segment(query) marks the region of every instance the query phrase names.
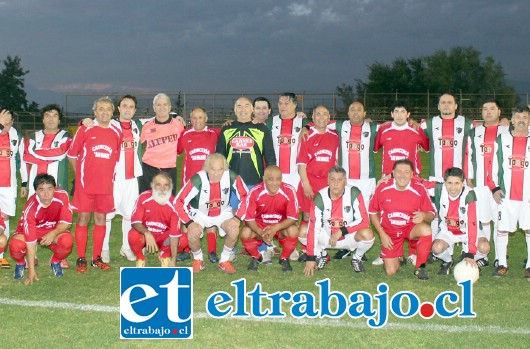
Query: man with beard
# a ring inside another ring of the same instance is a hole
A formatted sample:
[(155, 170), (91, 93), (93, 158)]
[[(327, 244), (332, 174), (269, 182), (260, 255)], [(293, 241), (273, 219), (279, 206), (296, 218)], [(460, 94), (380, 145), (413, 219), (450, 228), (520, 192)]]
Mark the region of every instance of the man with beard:
[(161, 267), (172, 267), (176, 266), (176, 258), (180, 233), (178, 226), (178, 218), (172, 204), (174, 198), (171, 194), (173, 184), (170, 176), (166, 172), (161, 172), (154, 176), (151, 185), (152, 189), (144, 192), (140, 195), (136, 203), (132, 216), (132, 228), (129, 232), (129, 243), (132, 250), (136, 257), (136, 267), (145, 267), (146, 263), (146, 259), (143, 250), (144, 246), (149, 254), (159, 252), (158, 256)]

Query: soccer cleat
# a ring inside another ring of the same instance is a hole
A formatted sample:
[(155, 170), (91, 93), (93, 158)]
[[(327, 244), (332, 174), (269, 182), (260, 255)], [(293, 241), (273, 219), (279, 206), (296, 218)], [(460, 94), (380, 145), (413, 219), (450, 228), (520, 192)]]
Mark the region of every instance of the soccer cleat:
[(450, 270), (453, 264), (453, 262), (452, 260), (448, 262), (442, 262), (442, 263), (438, 272), (438, 275), (448, 275), (450, 274)]
[(271, 249), (266, 249), (265, 251), (261, 252), (262, 260), (262, 264), (268, 265), (272, 264), (272, 256), (274, 255), (274, 251), (271, 247)]
[(365, 272), (365, 270), (363, 262), (360, 260), (352, 257), (351, 264), (353, 268), (356, 273), (361, 273)]
[(427, 262), (429, 264), (431, 264), (437, 259), (431, 251), (428, 257)]
[[(300, 254), (296, 249), (294, 250), (293, 251), (289, 257), (289, 259), (293, 261), (297, 261), (300, 255)], [(274, 255), (274, 251), (272, 248), (272, 252)]]
[(319, 254), (321, 255), (316, 258), (316, 269), (319, 270), (324, 268), (325, 264), (329, 263), (330, 257), (326, 250), (324, 250)]
[(247, 268), (247, 270), (252, 271), (257, 271), (259, 267), (259, 266), (262, 262), (263, 261), (263, 257), (261, 255), (259, 259), (257, 259), (254, 257), (253, 256)]
[(10, 262), (5, 258), (0, 258), (0, 268), (7, 269), (9, 269), (11, 266)]
[(14, 274), (14, 278), (15, 280), (19, 280), (23, 279), (24, 276), (25, 264), (16, 264)]
[(141, 259), (137, 259), (136, 262), (136, 267), (145, 267), (146, 265), (146, 261)]
[(194, 260), (192, 265), (193, 273), (198, 273), (202, 270), (205, 269), (205, 265), (203, 260)]
[[(132, 250), (130, 249), (126, 249), (122, 247), (120, 250), (120, 255), (124, 257), (128, 260), (131, 261), (135, 261), (137, 260), (136, 256)], [(102, 253), (102, 258), (103, 256), (103, 251)], [(109, 261), (110, 263), (110, 258)], [(107, 261), (106, 263), (108, 263)]]
[(63, 274), (63, 270), (61, 266), (61, 262), (60, 261), (54, 263), (50, 262), (51, 269), (53, 270), (55, 277), (61, 277), (65, 274)]
[(171, 258), (169, 257), (162, 257), (162, 254), (161, 251), (158, 255), (158, 257), (160, 264), (161, 267), (169, 267), (171, 262)]
[(486, 267), (490, 266), (489, 265), (489, 261), (485, 258), (481, 258), (476, 261), (476, 262), (479, 268)]
[(219, 260), (215, 252), (209, 252), (208, 255), (209, 261), (212, 263), (218, 263), (219, 261)]
[(110, 263), (110, 251), (108, 250), (102, 250), (101, 253), (101, 260), (105, 263)]
[(428, 275), (425, 269), (426, 268), (417, 268), (414, 272), (414, 274), (417, 278), (421, 280), (425, 280), (429, 279)]
[(298, 262), (306, 262), (307, 260), (307, 253), (305, 252), (303, 252), (299, 255)]
[(221, 270), (228, 274), (233, 274), (237, 272), (233, 266), (232, 262), (228, 261), (223, 262), (218, 264), (220, 270)]
[(191, 256), (189, 252), (184, 252), (179, 253), (176, 258), (177, 261), (180, 262), (184, 261), (191, 258)]
[(378, 257), (372, 261), (372, 265), (383, 265), (384, 263), (384, 262), (383, 258), (379, 257)]
[(66, 259), (62, 259), (64, 260), (61, 260), (60, 264), (61, 263), (62, 270), (63, 269), (70, 269), (71, 266), (70, 265)]
[(417, 255), (413, 254), (414, 255), (409, 255), (407, 258), (407, 263), (415, 266), (416, 264), (417, 259)]
[(81, 273), (86, 273), (87, 269), (87, 262), (85, 258), (78, 258), (76, 262), (76, 272)]
[(529, 259), (525, 258), (523, 264), (523, 269), (526, 269), (526, 265), (528, 260)]
[(350, 255), (352, 251), (344, 249), (340, 250), (338, 250), (335, 254), (333, 258), (334, 259), (338, 260), (343, 259)]
[(361, 261), (366, 262), (368, 261), (368, 259), (366, 255), (367, 254), (364, 254), (361, 259)]
[(106, 263), (101, 260), (101, 257), (99, 257), (95, 260), (92, 260), (91, 263), (92, 267), (97, 268), (101, 270), (107, 271), (111, 269), (110, 265)]
[(294, 271), (293, 270), (290, 264), (290, 260), (288, 259), (281, 259), (280, 258), (279, 263), (281, 266), (282, 271), (286, 272), (290, 271)]
[(530, 267), (529, 267), (525, 269), (525, 273), (524, 274), (526, 279), (530, 282)]
[(494, 272), (493, 275), (493, 276), (498, 277), (505, 276), (508, 272), (508, 268), (506, 266), (500, 265), (496, 267)]

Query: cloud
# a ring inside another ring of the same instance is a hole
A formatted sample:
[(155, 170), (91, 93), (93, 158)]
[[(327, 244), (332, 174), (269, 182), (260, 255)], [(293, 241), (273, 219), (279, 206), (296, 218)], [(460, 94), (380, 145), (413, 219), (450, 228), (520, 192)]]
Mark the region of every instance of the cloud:
[(289, 5), (288, 7), (290, 15), (298, 17), (301, 16), (306, 16), (311, 15), (312, 11), (311, 7), (313, 3), (313, 1), (309, 1), (307, 4), (295, 3)]

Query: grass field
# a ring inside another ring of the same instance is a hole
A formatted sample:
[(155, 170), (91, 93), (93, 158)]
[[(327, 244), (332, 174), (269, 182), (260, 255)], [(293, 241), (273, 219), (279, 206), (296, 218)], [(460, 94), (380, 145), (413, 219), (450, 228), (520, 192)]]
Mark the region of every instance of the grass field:
[[(118, 256), (121, 239), (119, 216), (114, 223), (111, 241), (111, 271), (107, 272), (91, 269), (83, 276), (70, 269), (61, 280), (54, 277), (47, 263), (51, 252), (45, 248), (39, 248), (40, 265), (36, 268), (41, 281), (29, 287), (13, 280), (13, 269), (0, 271), (1, 348), (23, 347), (28, 348), (171, 348), (177, 347), (202, 348), (214, 347), (219, 348), (300, 348), (322, 346), (333, 348), (450, 348), (456, 346), (471, 348), (527, 348), (530, 341), (529, 283), (523, 277), (523, 259), (527, 257), (524, 236), (520, 231), (509, 238), (510, 273), (500, 280), (491, 276), (492, 267), (484, 268), (482, 277), (474, 286), (473, 310), (478, 314), (474, 319), (442, 319), (436, 316), (427, 321), (418, 316), (408, 319), (400, 319), (391, 316), (386, 326), (379, 330), (370, 329), (366, 324), (366, 319), (353, 319), (345, 316), (337, 320), (325, 319), (302, 319), (260, 320), (212, 319), (207, 316), (205, 302), (209, 295), (220, 290), (235, 294), (230, 282), (246, 277), (248, 292), (259, 282), (265, 292), (306, 290), (313, 293), (317, 293), (316, 281), (329, 278), (332, 290), (348, 294), (360, 290), (376, 295), (378, 283), (385, 282), (390, 286), (390, 295), (406, 290), (414, 292), (423, 301), (432, 301), (441, 291), (461, 292), (452, 276), (437, 276), (439, 262), (428, 266), (430, 280), (420, 281), (413, 276), (413, 266), (407, 265), (394, 277), (386, 276), (381, 266), (366, 265), (366, 274), (355, 275), (348, 260), (333, 261), (311, 278), (303, 277), (303, 264), (293, 262), (294, 273), (281, 273), (277, 255), (272, 266), (261, 265), (258, 273), (246, 272), (249, 257), (239, 256), (235, 263), (238, 274), (227, 275), (219, 271), (215, 265), (208, 262), (205, 270), (194, 277), (194, 339), (185, 341), (161, 340), (119, 340), (119, 267), (135, 265)], [(380, 245), (377, 240), (375, 246), (367, 254), (370, 261), (378, 256)], [(157, 266), (156, 256), (149, 256), (148, 265)], [(75, 260), (75, 253), (67, 259), (73, 264)], [(179, 265), (189, 267), (192, 263), (188, 261)], [(286, 305), (283, 310), (289, 312)]]

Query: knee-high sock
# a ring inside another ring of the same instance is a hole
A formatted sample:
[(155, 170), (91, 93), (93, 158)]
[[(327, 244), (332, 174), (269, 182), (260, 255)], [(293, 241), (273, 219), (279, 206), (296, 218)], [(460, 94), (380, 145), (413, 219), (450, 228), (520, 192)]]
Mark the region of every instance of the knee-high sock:
[(109, 250), (110, 248), (109, 243), (112, 225), (112, 218), (111, 220), (108, 216), (106, 219), (106, 227), (105, 236), (103, 241), (102, 250)]
[(452, 257), (449, 252), (448, 249), (446, 249), (439, 254), (433, 253), (433, 255), (444, 262), (448, 262), (452, 260)]
[(357, 243), (357, 247), (354, 254), (353, 258), (360, 260), (365, 253), (373, 246), (375, 239), (375, 238), (370, 239), (372, 240), (362, 240), (358, 242)]
[(88, 226), (84, 226), (76, 225), (75, 232), (75, 237), (76, 247), (78, 258), (85, 258), (87, 242), (88, 238)]
[(18, 239), (12, 238), (9, 243), (9, 251), (12, 259), (18, 264), (25, 264), (25, 257), (27, 250), (25, 241)]
[(497, 235), (496, 252), (497, 250), (498, 256), (497, 256), (499, 263), (499, 265), (506, 266), (507, 268), (507, 255), (508, 237), (509, 233), (507, 232), (498, 232)]
[(258, 246), (261, 241), (254, 238), (250, 238), (252, 239), (241, 239), (243, 246), (248, 253), (253, 257), (257, 259), (261, 258), (260, 257), (260, 254), (258, 250)]
[[(8, 241), (9, 241), (10, 234), (9, 227), (9, 221), (11, 220), (5, 220), (4, 222), (6, 227), (4, 231), (4, 235), (5, 235)], [(3, 258), (4, 258), (4, 250), (0, 251), (0, 259)]]
[(281, 240), (283, 248), (280, 257), (280, 259), (288, 259), (292, 253), (295, 249), (298, 242), (298, 238), (296, 237), (286, 237)]
[(526, 241), (527, 251), (527, 260), (526, 264), (525, 269), (530, 267), (530, 235), (529, 233), (525, 233), (526, 237), (525, 236)]
[(215, 232), (208, 232), (207, 235), (207, 239), (208, 253), (215, 252), (216, 252), (217, 247), (216, 240), (217, 242), (217, 237)]
[(94, 224), (92, 236), (93, 234), (93, 241), (92, 258), (95, 260), (101, 256), (101, 252), (103, 244), (103, 241), (105, 237), (106, 226), (102, 225), (95, 225)]
[(123, 217), (122, 220), (122, 249), (130, 249), (129, 243), (128, 240), (128, 234), (131, 229), (131, 221), (130, 217)]
[(134, 229), (131, 229), (128, 234), (128, 244), (138, 260), (145, 260), (145, 256), (143, 252), (143, 248), (145, 245), (145, 239), (144, 235), (139, 233), (139, 232)]
[(431, 250), (432, 244), (432, 238), (429, 234), (428, 236), (421, 236), (416, 246), (417, 252), (416, 268), (420, 267), (421, 265), (426, 263), (427, 260)]
[(57, 240), (57, 244), (51, 245), (49, 247), (54, 253), (51, 259), (51, 263), (55, 263), (59, 262), (67, 257), (71, 253), (73, 245), (73, 238), (70, 232), (67, 232), (60, 234)]

